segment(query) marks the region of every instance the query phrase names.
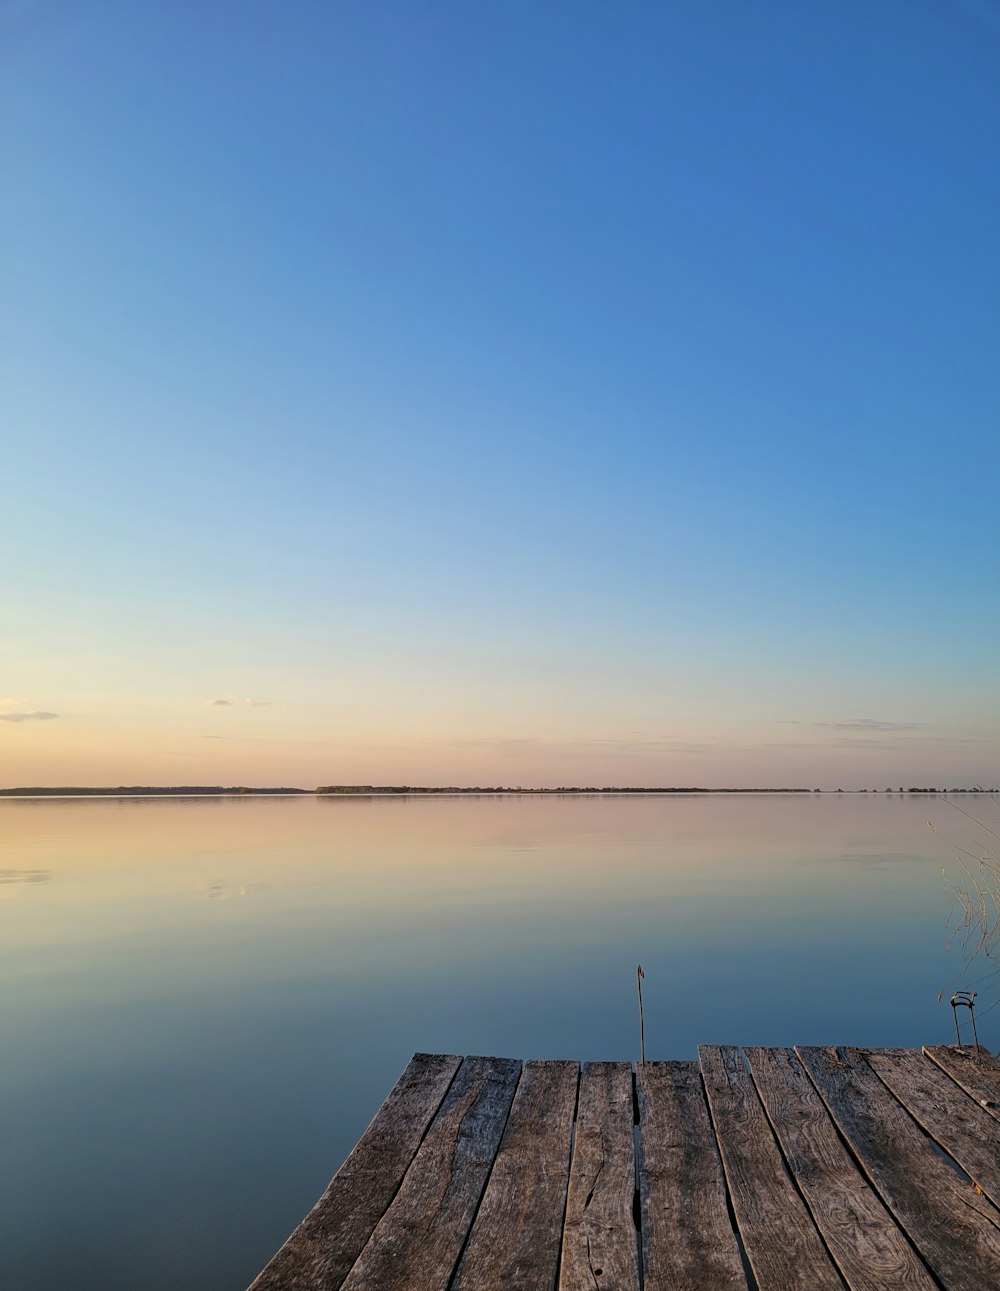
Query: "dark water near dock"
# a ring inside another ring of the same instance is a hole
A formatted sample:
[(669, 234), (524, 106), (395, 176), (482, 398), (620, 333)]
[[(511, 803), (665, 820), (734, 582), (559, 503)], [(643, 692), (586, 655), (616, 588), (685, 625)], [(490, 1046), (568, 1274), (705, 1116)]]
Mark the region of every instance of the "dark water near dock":
[[(903, 1045), (948, 1041), (953, 1022), (937, 991), (955, 985), (961, 957), (947, 948), (949, 850), (925, 825), (929, 817), (945, 837), (978, 851), (984, 833), (938, 796), (810, 795), (730, 797), (89, 800), (0, 801), (0, 964), (2, 968), (0, 1111), (5, 1162), (0, 1189), (0, 1284), (24, 1291), (72, 1285), (78, 1291), (240, 1291), (310, 1206), (414, 1050), (586, 1059), (638, 1057), (635, 963), (645, 968), (647, 1057), (693, 1057), (697, 1043)], [(1000, 1009), (979, 1023), (984, 1043), (1000, 1046)]]

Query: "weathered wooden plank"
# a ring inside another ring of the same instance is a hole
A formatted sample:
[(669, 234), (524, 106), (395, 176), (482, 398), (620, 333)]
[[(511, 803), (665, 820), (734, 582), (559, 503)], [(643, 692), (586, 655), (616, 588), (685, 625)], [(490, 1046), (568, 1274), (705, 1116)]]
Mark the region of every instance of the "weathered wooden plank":
[(866, 1056), (870, 1065), (913, 1117), (942, 1148), (950, 1154), (994, 1203), (1000, 1203), (1000, 1125), (974, 1100), (929, 1059), (913, 1050), (871, 1050)]
[(643, 1266), (646, 1288), (692, 1291), (746, 1291), (747, 1283), (737, 1241), (728, 1213), (724, 1180), (699, 1070), (695, 1062), (645, 1062), (637, 1067), (637, 1086), (640, 1114), (639, 1181), (641, 1206)]
[(1000, 1120), (1000, 1061), (985, 1049), (959, 1048), (952, 1046), (924, 1046), (923, 1053), (940, 1067), (996, 1119)]
[(699, 1054), (706, 1091), (734, 1211), (748, 1258), (761, 1291), (783, 1291), (794, 1288), (804, 1291), (820, 1291), (828, 1288), (842, 1291), (843, 1285), (809, 1212), (790, 1180), (751, 1076), (738, 1049), (731, 1047), (699, 1046)]
[(744, 1050), (759, 1093), (787, 1163), (821, 1233), (848, 1286), (854, 1291), (932, 1291), (936, 1284), (842, 1142), (818, 1092), (791, 1050), (753, 1047)]
[(525, 1064), (501, 1145), (478, 1213), (456, 1275), (453, 1291), (551, 1291), (556, 1284), (563, 1222), (567, 1199), (570, 1149), (579, 1075), (579, 1064), (565, 1061), (529, 1062)]
[(864, 1170), (931, 1269), (949, 1291), (981, 1291), (988, 1286), (1000, 1286), (1000, 1213), (968, 1184), (937, 1154), (930, 1142), (868, 1064), (861, 1050), (846, 1048), (800, 1048), (796, 1051)]
[(632, 1077), (630, 1063), (588, 1063), (583, 1066), (562, 1241), (559, 1291), (592, 1291), (596, 1284), (604, 1291), (638, 1291), (639, 1279), (637, 1236), (633, 1216), (635, 1177)]
[(465, 1058), (396, 1195), (343, 1284), (345, 1291), (446, 1291), (485, 1185), (508, 1117), (521, 1066), (517, 1060), (489, 1058)]
[(251, 1291), (286, 1291), (337, 1290), (394, 1197), (409, 1166), (462, 1061), (453, 1055), (415, 1054), (365, 1132), (314, 1207), (252, 1284)]

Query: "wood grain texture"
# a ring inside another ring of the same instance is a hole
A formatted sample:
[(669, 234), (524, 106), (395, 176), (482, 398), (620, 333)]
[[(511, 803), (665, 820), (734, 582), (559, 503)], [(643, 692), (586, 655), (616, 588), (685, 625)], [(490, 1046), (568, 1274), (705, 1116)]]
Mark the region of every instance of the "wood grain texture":
[(792, 1050), (752, 1047), (745, 1050), (754, 1080), (787, 1164), (835, 1261), (851, 1291), (934, 1291), (935, 1283), (840, 1138), (822, 1099)]
[(571, 1140), (580, 1068), (577, 1063), (560, 1061), (527, 1061), (524, 1068), (497, 1157), (454, 1282), (454, 1291), (553, 1291), (557, 1279), (563, 1223), (567, 1200)]
[(737, 1241), (728, 1212), (723, 1175), (698, 1066), (691, 1062), (649, 1062), (638, 1065), (636, 1078), (640, 1113), (640, 1148), (639, 1171), (645, 1287), (651, 1291), (673, 1291), (746, 1291), (747, 1283)]
[(881, 1196), (926, 1261), (948, 1291), (983, 1291), (987, 1287), (1000, 1286), (1000, 1213), (968, 1184), (935, 1152), (928, 1139), (872, 1069), (861, 1050), (848, 1048), (801, 1048), (796, 1050), (839, 1128)]
[(390, 1207), (382, 1218), (342, 1286), (345, 1291), (445, 1291), (449, 1284), (486, 1182), (504, 1131), (521, 1068), (519, 1061), (493, 1058), (465, 1058)]
[(951, 1046), (925, 1046), (922, 1052), (954, 1080), (996, 1119), (1000, 1121), (1000, 1061), (986, 1050)]
[(809, 1212), (790, 1179), (751, 1076), (737, 1048), (704, 1046), (699, 1048), (702, 1073), (734, 1211), (746, 1252), (761, 1291), (842, 1291), (843, 1285)]
[(586, 1063), (582, 1071), (562, 1243), (559, 1291), (639, 1291), (638, 1243), (633, 1214), (635, 1166), (632, 1071), (629, 1063)]
[(912, 1050), (869, 1050), (867, 1057), (869, 1064), (913, 1117), (942, 1148), (950, 1154), (994, 1203), (1000, 1203), (1000, 1124), (936, 1065), (926, 1057)]
[(253, 1283), (250, 1291), (319, 1291), (337, 1291), (378, 1222), (390, 1205), (411, 1162), (462, 1061), (457, 1056), (415, 1054), (365, 1132), (314, 1207)]
[[(250, 1291), (639, 1291), (747, 1291), (748, 1283), (762, 1291), (984, 1291), (1000, 1285), (1000, 1061), (984, 1051), (939, 1045), (924, 1050), (748, 1049), (749, 1071), (739, 1049), (702, 1047), (701, 1069), (689, 1062), (640, 1064), (636, 1080), (641, 1123), (634, 1128), (631, 1068), (623, 1063), (574, 1064), (416, 1054), (321, 1199), (251, 1286)], [(638, 1174), (641, 1234), (632, 1215)]]

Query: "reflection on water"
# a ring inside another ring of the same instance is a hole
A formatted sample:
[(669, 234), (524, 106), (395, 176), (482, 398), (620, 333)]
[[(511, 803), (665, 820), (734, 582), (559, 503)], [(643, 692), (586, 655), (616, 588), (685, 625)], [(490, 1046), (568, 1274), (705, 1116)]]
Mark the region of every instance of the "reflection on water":
[(224, 900), (236, 897), (246, 897), (264, 889), (267, 885), (259, 883), (247, 883), (234, 886), (218, 880), (213, 880), (199, 885), (199, 889), (208, 899), (217, 900)]
[(891, 795), (781, 797), (516, 797), (1, 801), (0, 845), (16, 867), (0, 870), (0, 883), (18, 899), (0, 903), (4, 1008), (0, 1017), (0, 1125), (8, 1166), (0, 1175), (0, 1241), (8, 1283), (26, 1291), (71, 1284), (80, 1291), (241, 1288), (311, 1204), (415, 1049), (578, 1058), (635, 1058), (639, 1042), (634, 1000), (635, 964), (643, 963), (647, 1055), (692, 1058), (698, 1042), (912, 1045), (948, 1039), (951, 1020), (935, 996), (949, 973), (942, 847), (926, 827), (928, 801)]

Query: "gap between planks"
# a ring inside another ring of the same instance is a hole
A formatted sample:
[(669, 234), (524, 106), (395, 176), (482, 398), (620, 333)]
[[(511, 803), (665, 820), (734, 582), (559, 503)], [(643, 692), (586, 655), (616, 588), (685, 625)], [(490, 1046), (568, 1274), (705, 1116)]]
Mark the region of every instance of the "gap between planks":
[[(252, 1285), (251, 1291), (493, 1291), (507, 1286), (532, 1291), (627, 1291), (675, 1286), (687, 1291), (837, 1289), (855, 1291), (962, 1291), (1000, 1284), (1000, 1207), (1000, 1119), (1000, 1062), (947, 1047), (902, 1051), (746, 1048), (705, 1046), (700, 1062), (586, 1063), (415, 1055), (324, 1195)], [(928, 1137), (967, 1169), (983, 1190), (977, 1194), (921, 1146)], [(919, 1146), (932, 1182), (929, 1195), (914, 1166)], [(889, 1146), (871, 1130), (871, 1109), (889, 1128)]]

